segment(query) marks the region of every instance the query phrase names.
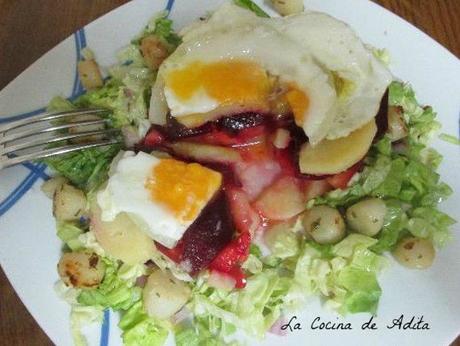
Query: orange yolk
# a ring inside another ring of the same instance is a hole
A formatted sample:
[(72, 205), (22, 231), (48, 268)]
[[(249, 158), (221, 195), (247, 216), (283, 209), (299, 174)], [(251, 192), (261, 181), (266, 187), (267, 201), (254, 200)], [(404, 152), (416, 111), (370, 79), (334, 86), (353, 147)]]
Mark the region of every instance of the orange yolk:
[(194, 62), (182, 69), (178, 69), (169, 73), (165, 79), (166, 87), (170, 88), (176, 95), (179, 99), (186, 100), (192, 98), (194, 94), (200, 90), (204, 90), (208, 96), (218, 101), (220, 105), (232, 104), (236, 103), (246, 105), (257, 104), (261, 102), (265, 102), (270, 91), (270, 82), (266, 72), (259, 65), (249, 61), (237, 60), (227, 60), (206, 64), (199, 62)]
[(304, 122), (304, 117), (309, 105), (309, 99), (305, 93), (294, 86), (286, 93), (286, 98), (290, 106), (294, 116), (295, 122), (298, 126), (302, 126)]
[(152, 200), (162, 204), (174, 213), (175, 217), (181, 221), (185, 222), (194, 220), (221, 185), (222, 178), (221, 174), (196, 163), (187, 163), (172, 159), (163, 159), (153, 168), (151, 178), (146, 182), (146, 187), (150, 192)]

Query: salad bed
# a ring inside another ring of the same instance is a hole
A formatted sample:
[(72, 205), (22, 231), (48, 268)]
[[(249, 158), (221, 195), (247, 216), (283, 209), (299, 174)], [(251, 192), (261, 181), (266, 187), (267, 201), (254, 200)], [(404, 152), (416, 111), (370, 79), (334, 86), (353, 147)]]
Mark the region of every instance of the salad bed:
[[(66, 251), (95, 253), (103, 264), (103, 275), (95, 278), (98, 284), (83, 288), (71, 288), (61, 282), (57, 287), (73, 305), (72, 320), (76, 344), (85, 342), (79, 331), (82, 321), (100, 318), (103, 310), (109, 308), (122, 313), (120, 325), (125, 345), (162, 345), (170, 330), (174, 330), (177, 345), (217, 345), (225, 343), (224, 339), (240, 328), (250, 335), (261, 337), (287, 310), (302, 308), (309, 296), (321, 296), (326, 305), (343, 314), (361, 312), (376, 313), (381, 291), (376, 275), (388, 264), (383, 253), (397, 251), (401, 240), (410, 237), (428, 240), (438, 247), (445, 245), (450, 237), (449, 228), (455, 221), (437, 209), (437, 205), (452, 192), (435, 171), (441, 160), (440, 155), (426, 145), (428, 141), (439, 128), (433, 109), (419, 105), (410, 86), (394, 81), (388, 91), (388, 108), (383, 119), (377, 119), (378, 134), (365, 158), (345, 172), (315, 180), (310, 177), (300, 177), (290, 162), (280, 164), (287, 177), (280, 189), (285, 191), (294, 178), (320, 189), (308, 201), (308, 209), (327, 206), (348, 217), (347, 210), (358, 202), (372, 198), (384, 201), (385, 211), (381, 229), (378, 234), (366, 235), (361, 232), (352, 232), (348, 223), (346, 237), (330, 244), (318, 241), (301, 230), (306, 226), (300, 221), (270, 225), (265, 242), (270, 254), (257, 242), (251, 242), (250, 228), (234, 237), (230, 242), (224, 241), (218, 252), (209, 257), (208, 263), (198, 265), (196, 272), (206, 268), (186, 284), (190, 297), (181, 312), (174, 315), (174, 322), (151, 317), (142, 295), (148, 275), (155, 268), (172, 271), (175, 278), (189, 280), (189, 275), (176, 265), (184, 255), (183, 248), (173, 252), (157, 245), (158, 252), (145, 264), (131, 265), (112, 258), (97, 242), (88, 217), (84, 212), (78, 220), (68, 221), (56, 209), (58, 236), (66, 243)], [(153, 20), (142, 34), (119, 54), (120, 64), (112, 68), (103, 86), (88, 92), (72, 103), (56, 97), (50, 104), (50, 110), (62, 110), (76, 107), (101, 106), (111, 109), (112, 126), (122, 128), (126, 137), (134, 136), (145, 123), (150, 97), (150, 87), (155, 78), (155, 71), (142, 54), (142, 40), (153, 34), (165, 43), (169, 54), (181, 40), (171, 29), (172, 23), (164, 16)], [(288, 131), (293, 139), (291, 145), (295, 146), (296, 136), (292, 123), (284, 121), (268, 125), (258, 119), (257, 114), (248, 114), (243, 117), (224, 117), (209, 128), (190, 131), (175, 126), (150, 128), (142, 141), (134, 140), (137, 150), (160, 150), (176, 157), (208, 164), (209, 157), (225, 157), (224, 162), (213, 162), (212, 167), (222, 172), (227, 187), (236, 185), (233, 173), (228, 164), (233, 158), (228, 152), (211, 153), (203, 159), (203, 148), (193, 153), (193, 140), (210, 145), (220, 144), (223, 148), (242, 143), (259, 135), (270, 136), (282, 129)], [(62, 157), (48, 159), (47, 163), (66, 179), (58, 187), (73, 186), (84, 193), (84, 202), (94, 200), (97, 189), (105, 183), (111, 163), (121, 148), (114, 147), (87, 150)], [(244, 195), (235, 187), (228, 199), (239, 212), (247, 207), (241, 205)], [(295, 150), (284, 146), (281, 133), (277, 148), (290, 158)], [(398, 131), (392, 128), (391, 115), (403, 122)], [(237, 229), (246, 228), (245, 217), (237, 217), (242, 223)], [(324, 190), (319, 182), (325, 180), (329, 186)], [(184, 138), (188, 146), (178, 146)]]

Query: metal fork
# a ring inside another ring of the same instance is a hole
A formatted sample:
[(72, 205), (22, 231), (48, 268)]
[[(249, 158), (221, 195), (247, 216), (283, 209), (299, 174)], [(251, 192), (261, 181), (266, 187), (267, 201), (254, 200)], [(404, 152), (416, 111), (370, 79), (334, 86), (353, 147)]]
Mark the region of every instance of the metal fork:
[[(106, 109), (81, 109), (69, 111), (52, 113), (48, 112), (39, 114), (28, 118), (9, 122), (0, 126), (0, 170), (26, 161), (34, 160), (68, 153), (84, 149), (120, 143), (119, 129), (106, 128), (107, 119), (100, 117), (110, 112)], [(52, 143), (57, 144), (52, 147), (46, 146)]]

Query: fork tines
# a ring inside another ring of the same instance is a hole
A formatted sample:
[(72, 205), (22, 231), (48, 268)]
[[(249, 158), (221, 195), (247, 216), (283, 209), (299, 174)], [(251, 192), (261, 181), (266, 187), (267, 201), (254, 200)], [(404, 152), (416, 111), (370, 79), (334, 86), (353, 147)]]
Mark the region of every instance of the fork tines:
[(107, 127), (107, 120), (104, 116), (110, 111), (106, 109), (83, 109), (52, 113), (43, 113), (28, 118), (10, 122), (0, 126), (0, 169), (27, 161), (58, 155), (89, 148), (111, 145), (120, 142), (119, 130)]

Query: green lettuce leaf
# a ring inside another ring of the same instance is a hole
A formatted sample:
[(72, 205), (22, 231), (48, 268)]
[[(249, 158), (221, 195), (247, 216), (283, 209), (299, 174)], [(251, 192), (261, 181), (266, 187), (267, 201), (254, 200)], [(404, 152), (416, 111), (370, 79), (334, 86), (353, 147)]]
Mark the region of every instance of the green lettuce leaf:
[(154, 22), (154, 28), (153, 33), (158, 36), (162, 38), (171, 45), (175, 48), (182, 42), (181, 38), (177, 35), (173, 29), (173, 21), (165, 17), (158, 17)]
[(410, 85), (397, 82), (393, 82), (389, 88), (389, 104), (403, 107), (403, 114), (406, 122), (409, 128), (409, 138), (411, 142), (410, 144), (419, 144), (426, 145), (435, 135), (441, 127), (440, 123), (436, 119), (436, 114), (430, 106), (424, 107), (420, 106), (416, 99), (414, 92)]
[(403, 205), (400, 201), (392, 199), (394, 200), (388, 200), (385, 202), (387, 210), (386, 214), (384, 218), (384, 222), (383, 227), (379, 235), (378, 240), (375, 245), (370, 248), (377, 253), (382, 253), (386, 251), (392, 250), (398, 241), (404, 233), (405, 228), (406, 229), (408, 217), (407, 216), (403, 209)]
[(441, 247), (448, 243), (452, 238), (452, 235), (448, 228), (457, 222), (446, 214), (432, 207), (419, 207), (410, 212), (411, 217), (408, 221), (407, 226), (407, 230), (413, 235), (417, 237), (430, 239), (433, 243), (439, 247)]
[(139, 301), (131, 306), (122, 316), (118, 325), (122, 331), (122, 337), (124, 345), (129, 346), (142, 346), (146, 345), (153, 346), (162, 346), (165, 342), (169, 332), (170, 327), (169, 322), (157, 320), (148, 316), (145, 312), (141, 301)]
[(47, 111), (51, 112), (68, 111), (76, 109), (75, 105), (70, 101), (60, 96), (56, 96), (52, 98), (47, 107)]
[(266, 230), (264, 239), (267, 246), (271, 252), (271, 256), (282, 259), (292, 257), (297, 255), (299, 250), (299, 242), (298, 235), (296, 234), (294, 229), (295, 225), (292, 225), (288, 222), (282, 222), (273, 226)]
[(95, 189), (103, 183), (107, 178), (108, 171), (113, 158), (120, 150), (119, 144), (105, 147), (86, 149), (59, 156), (47, 158), (44, 160), (48, 166), (71, 181), (76, 186), (87, 191)]

